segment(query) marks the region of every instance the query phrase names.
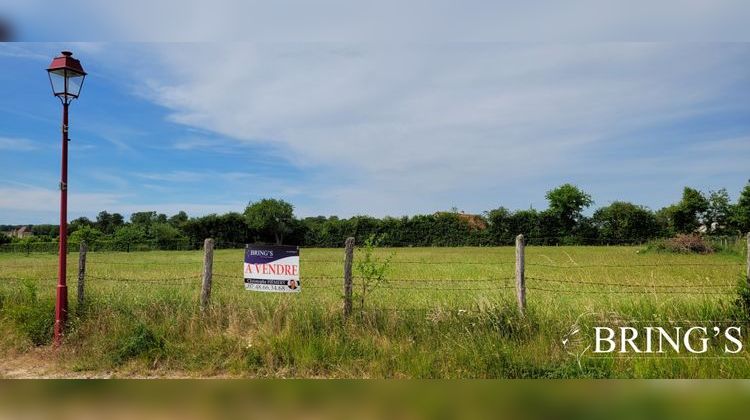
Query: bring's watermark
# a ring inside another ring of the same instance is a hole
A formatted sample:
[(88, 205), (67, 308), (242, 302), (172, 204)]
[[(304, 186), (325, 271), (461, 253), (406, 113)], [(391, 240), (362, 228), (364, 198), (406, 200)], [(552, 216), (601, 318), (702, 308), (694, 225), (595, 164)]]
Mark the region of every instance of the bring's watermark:
[(571, 327), (561, 340), (564, 350), (579, 361), (584, 357), (590, 358), (635, 357), (690, 358), (704, 357), (719, 358), (733, 358), (742, 357), (746, 344), (743, 339), (746, 333), (744, 326), (734, 321), (720, 321), (626, 320), (615, 314), (602, 314), (591, 313), (581, 315)]

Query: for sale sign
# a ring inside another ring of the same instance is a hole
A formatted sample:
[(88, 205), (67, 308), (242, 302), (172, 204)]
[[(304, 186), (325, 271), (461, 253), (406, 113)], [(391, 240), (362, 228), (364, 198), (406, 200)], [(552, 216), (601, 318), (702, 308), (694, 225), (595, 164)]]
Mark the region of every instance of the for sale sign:
[(248, 245), (246, 248), (244, 266), (244, 281), (246, 290), (269, 292), (300, 292), (301, 288), (299, 276), (299, 248), (295, 246), (266, 246)]

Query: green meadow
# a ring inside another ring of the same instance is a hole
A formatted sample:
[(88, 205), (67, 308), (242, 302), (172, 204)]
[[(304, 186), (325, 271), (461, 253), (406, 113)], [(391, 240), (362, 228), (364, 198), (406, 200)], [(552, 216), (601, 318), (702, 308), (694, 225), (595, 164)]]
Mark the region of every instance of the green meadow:
[(714, 325), (742, 327), (742, 343), (747, 347), (748, 310), (739, 285), (744, 281), (744, 257), (737, 253), (689, 255), (644, 251), (643, 247), (530, 246), (526, 248), (527, 306), (525, 317), (518, 313), (514, 283), (514, 248), (392, 248), (375, 250), (374, 259), (386, 261), (384, 280), (361, 300), (362, 276), (358, 265), (366, 251), (355, 251), (354, 313), (346, 319), (342, 312), (343, 249), (301, 249), (301, 293), (280, 294), (245, 291), (242, 278), (243, 249), (215, 251), (212, 303), (203, 313), (199, 304), (203, 251), (88, 252), (84, 306), (77, 305), (77, 253), (71, 253), (68, 260), (69, 318), (64, 344), (57, 350), (51, 346), (57, 255), (0, 253), (0, 361), (29, 361), (42, 358), (59, 375), (164, 376), (390, 378), (556, 378), (595, 377), (622, 378), (750, 378), (750, 349), (728, 355), (712, 344), (706, 353), (594, 355), (571, 329), (590, 332), (593, 325)]

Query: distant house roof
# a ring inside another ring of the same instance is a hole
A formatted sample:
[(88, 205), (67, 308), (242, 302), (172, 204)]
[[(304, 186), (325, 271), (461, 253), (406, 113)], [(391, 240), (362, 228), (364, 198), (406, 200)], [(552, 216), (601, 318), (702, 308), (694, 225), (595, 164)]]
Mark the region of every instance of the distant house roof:
[(461, 220), (466, 221), (469, 226), (473, 229), (479, 230), (483, 230), (488, 227), (486, 221), (480, 215), (468, 214), (463, 212), (459, 213), (451, 212), (436, 212), (435, 215), (455, 215)]
[(13, 236), (19, 237), (30, 236), (33, 234), (30, 227), (26, 226), (22, 226), (18, 228), (11, 231), (10, 235)]

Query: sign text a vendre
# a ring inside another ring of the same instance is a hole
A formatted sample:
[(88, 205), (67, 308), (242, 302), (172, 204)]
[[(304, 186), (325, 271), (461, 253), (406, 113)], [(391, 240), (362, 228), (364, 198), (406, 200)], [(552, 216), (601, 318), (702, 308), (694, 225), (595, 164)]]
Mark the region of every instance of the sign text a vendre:
[(299, 260), (299, 248), (295, 246), (277, 246), (247, 245), (245, 250), (244, 271), (244, 282), (246, 290), (266, 292), (273, 292), (292, 293), (301, 292)]

